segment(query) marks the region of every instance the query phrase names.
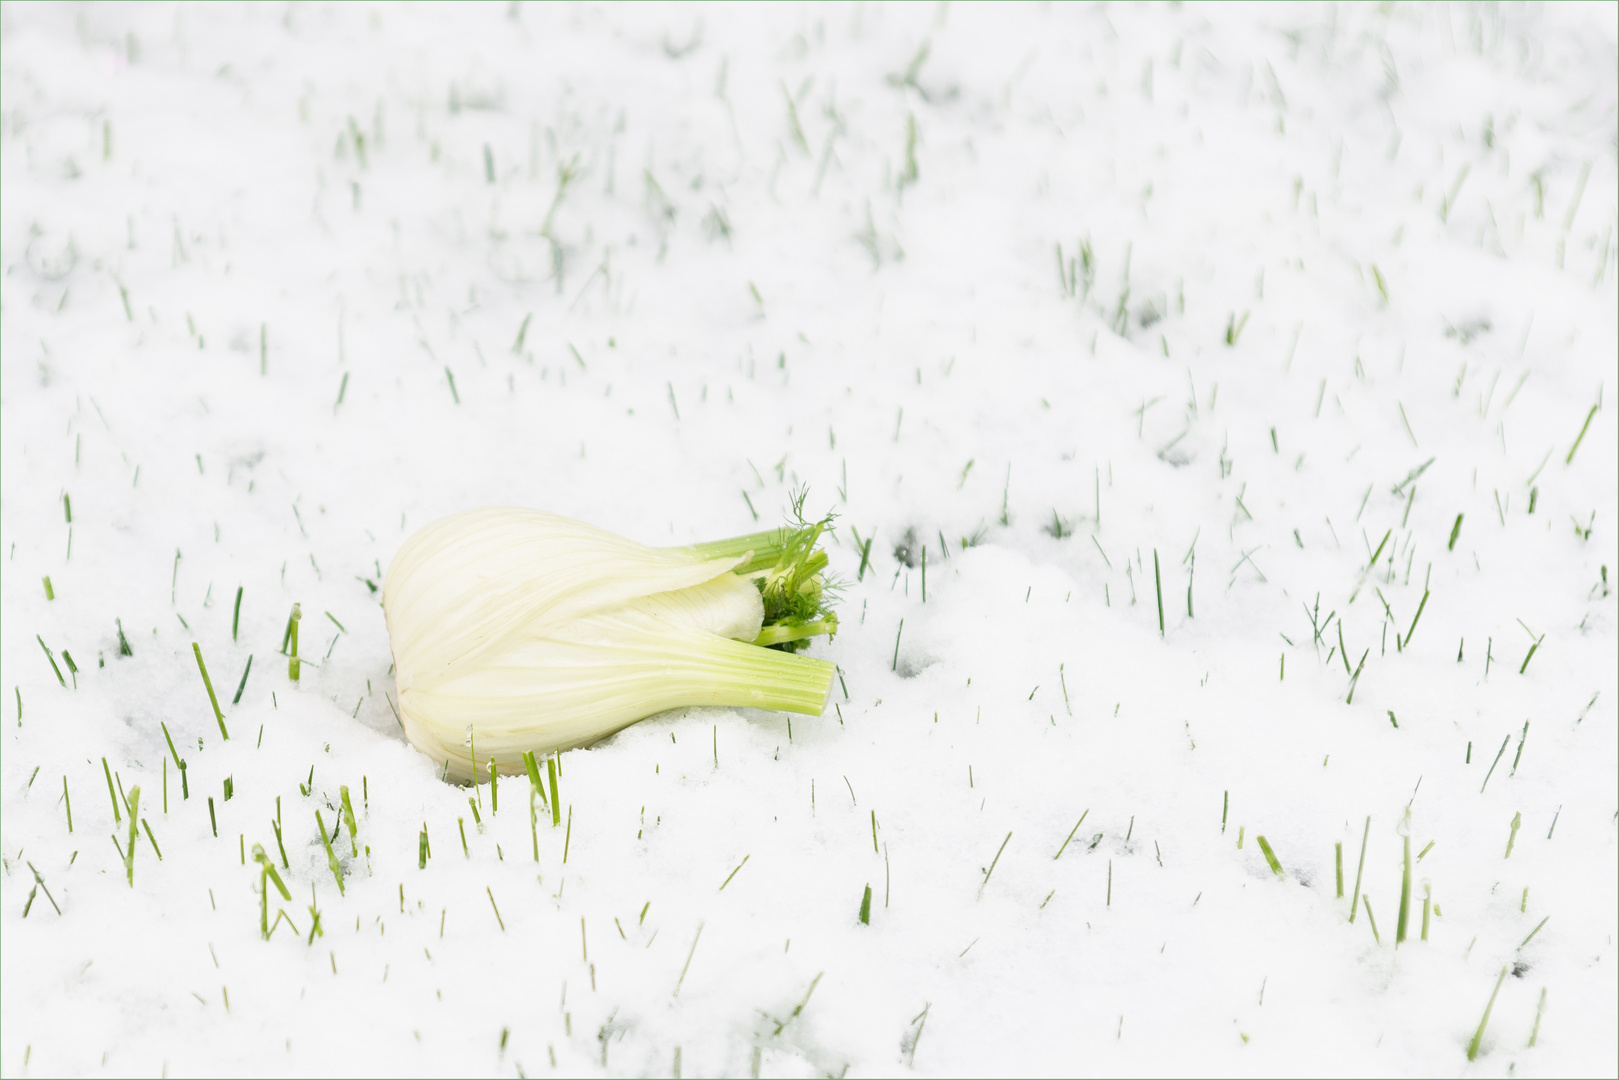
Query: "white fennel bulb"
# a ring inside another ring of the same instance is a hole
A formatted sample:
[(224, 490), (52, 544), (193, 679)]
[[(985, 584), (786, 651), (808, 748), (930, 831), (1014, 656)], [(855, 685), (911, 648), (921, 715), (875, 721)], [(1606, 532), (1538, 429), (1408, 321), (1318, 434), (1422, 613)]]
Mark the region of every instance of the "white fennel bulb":
[(830, 697), (835, 665), (791, 654), (811, 636), (836, 632), (822, 576), (827, 559), (815, 546), (828, 520), (685, 548), (653, 548), (556, 514), (517, 508), (484, 508), (455, 514), (425, 526), (406, 541), (388, 568), (381, 597), (395, 664), (399, 711), (407, 739), (460, 782), (487, 775), (491, 760), (501, 772), (521, 772), (523, 752), (541, 754), (587, 745), (654, 713), (683, 706), (746, 706), (820, 715)]

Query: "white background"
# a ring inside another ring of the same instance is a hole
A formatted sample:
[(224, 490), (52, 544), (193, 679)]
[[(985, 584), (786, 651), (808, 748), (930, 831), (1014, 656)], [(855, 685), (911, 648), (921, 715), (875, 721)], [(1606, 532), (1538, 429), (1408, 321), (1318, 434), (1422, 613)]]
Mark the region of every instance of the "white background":
[[(7, 6), (0, 10), (0, 448), (3, 452), (2, 1071), (6, 1074), (651, 1074), (1258, 1073), (1612, 1075), (1616, 1042), (1615, 533), (1615, 7), (961, 7)], [(561, 762), (566, 825), (529, 830), (526, 780), (474, 792), (439, 783), (392, 719), (387, 635), (371, 589), (405, 535), (442, 513), (489, 503), (541, 507), (663, 545), (773, 526), (796, 484), (839, 519), (832, 568), (845, 579), (841, 634), (814, 649), (844, 673), (827, 717), (693, 709), (659, 716)], [(282, 815), (292, 925), (261, 941), (255, 842), (272, 854)], [(334, 824), (342, 785), (355, 797), (360, 844), (339, 897), (314, 820)], [(102, 759), (146, 819), (128, 885)], [(295, 688), (277, 648), (292, 602), (303, 604), (304, 680)], [(1416, 877), (1410, 938), (1396, 949), (1406, 807)], [(232, 737), (221, 742), (191, 645), (205, 657)], [(1465, 1054), (1502, 968), (1508, 968), (1475, 1064)], [(1362, 909), (1347, 920), (1368, 815)], [(182, 797), (160, 722), (189, 766)], [(1418, 939), (1423, 889), (1436, 901), (1427, 942)]]

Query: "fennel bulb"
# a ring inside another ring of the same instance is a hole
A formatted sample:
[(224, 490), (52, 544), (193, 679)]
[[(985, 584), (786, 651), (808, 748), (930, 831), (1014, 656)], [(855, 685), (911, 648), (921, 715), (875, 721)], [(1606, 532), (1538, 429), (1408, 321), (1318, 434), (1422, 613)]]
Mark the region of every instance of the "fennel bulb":
[(687, 548), (653, 548), (564, 517), (535, 510), (491, 507), (457, 513), (424, 526), (406, 541), (388, 567), (381, 598), (395, 664), (399, 711), (406, 738), (461, 782), (486, 775), (491, 761), (504, 773), (522, 772), (524, 751), (542, 754), (587, 745), (654, 713), (685, 705), (746, 706), (820, 715), (829, 699), (836, 665), (792, 654), (813, 635), (836, 633), (822, 574), (828, 557), (815, 546), (831, 519)]

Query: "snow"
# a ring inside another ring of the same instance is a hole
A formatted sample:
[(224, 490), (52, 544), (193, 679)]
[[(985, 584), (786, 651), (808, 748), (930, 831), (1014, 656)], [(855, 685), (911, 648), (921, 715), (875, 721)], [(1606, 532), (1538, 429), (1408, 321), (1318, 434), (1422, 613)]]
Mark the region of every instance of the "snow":
[[(1607, 386), (1617, 352), (1614, 6), (44, 6), (0, 8), (0, 435), (4, 558), (0, 1072), (30, 1074), (1613, 1074), (1616, 1057), (1616, 431)], [(526, 779), (469, 789), (441, 783), (392, 717), (389, 643), (372, 588), (405, 536), (440, 515), (489, 503), (542, 507), (657, 545), (718, 538), (773, 525), (803, 483), (813, 512), (836, 511), (842, 632), (812, 649), (843, 672), (826, 717), (694, 708), (657, 716), (561, 761), (562, 824), (530, 823)], [(273, 819), (283, 823), (290, 920), (262, 941), (256, 843), (280, 866)], [(145, 819), (128, 884), (102, 759)], [(314, 820), (335, 831), (347, 786), (363, 850), (337, 838), (341, 896)], [(1415, 878), (1409, 939), (1396, 947), (1407, 807)], [(299, 684), (277, 650), (292, 603), (303, 607)], [(200, 647), (232, 737), (222, 742), (191, 645)], [(1467, 1050), (1505, 966), (1476, 1062)], [(188, 764), (185, 798), (161, 726)]]

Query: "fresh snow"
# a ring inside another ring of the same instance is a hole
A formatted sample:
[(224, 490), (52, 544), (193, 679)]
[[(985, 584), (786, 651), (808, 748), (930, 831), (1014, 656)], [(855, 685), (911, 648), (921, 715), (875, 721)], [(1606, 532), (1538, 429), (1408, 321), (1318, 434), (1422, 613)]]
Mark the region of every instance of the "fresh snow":
[[(356, 4), (0, 7), (0, 399), (4, 565), (0, 1071), (7, 1075), (708, 1075), (1077, 1074), (1614, 1075), (1616, 1059), (1616, 459), (1616, 6), (405, 6)], [(812, 649), (843, 672), (827, 716), (685, 708), (560, 758), (561, 826), (530, 822), (527, 779), (454, 787), (400, 737), (376, 583), (405, 536), (443, 513), (491, 503), (545, 508), (657, 545), (714, 539), (776, 524), (801, 484), (811, 512), (836, 511), (842, 632)], [(260, 938), (260, 844), (292, 891), (282, 924)], [(141, 814), (130, 887), (102, 761)], [(315, 823), (336, 831), (347, 786), (362, 847), (333, 842), (347, 892), (340, 896)], [(1396, 948), (1405, 828), (1414, 862), (1409, 936)], [(293, 603), (302, 604), (300, 684), (278, 649)], [(231, 735), (222, 742), (192, 647), (199, 645)], [(1468, 1047), (1504, 970), (1474, 1063)], [(188, 800), (159, 723), (187, 765)]]

